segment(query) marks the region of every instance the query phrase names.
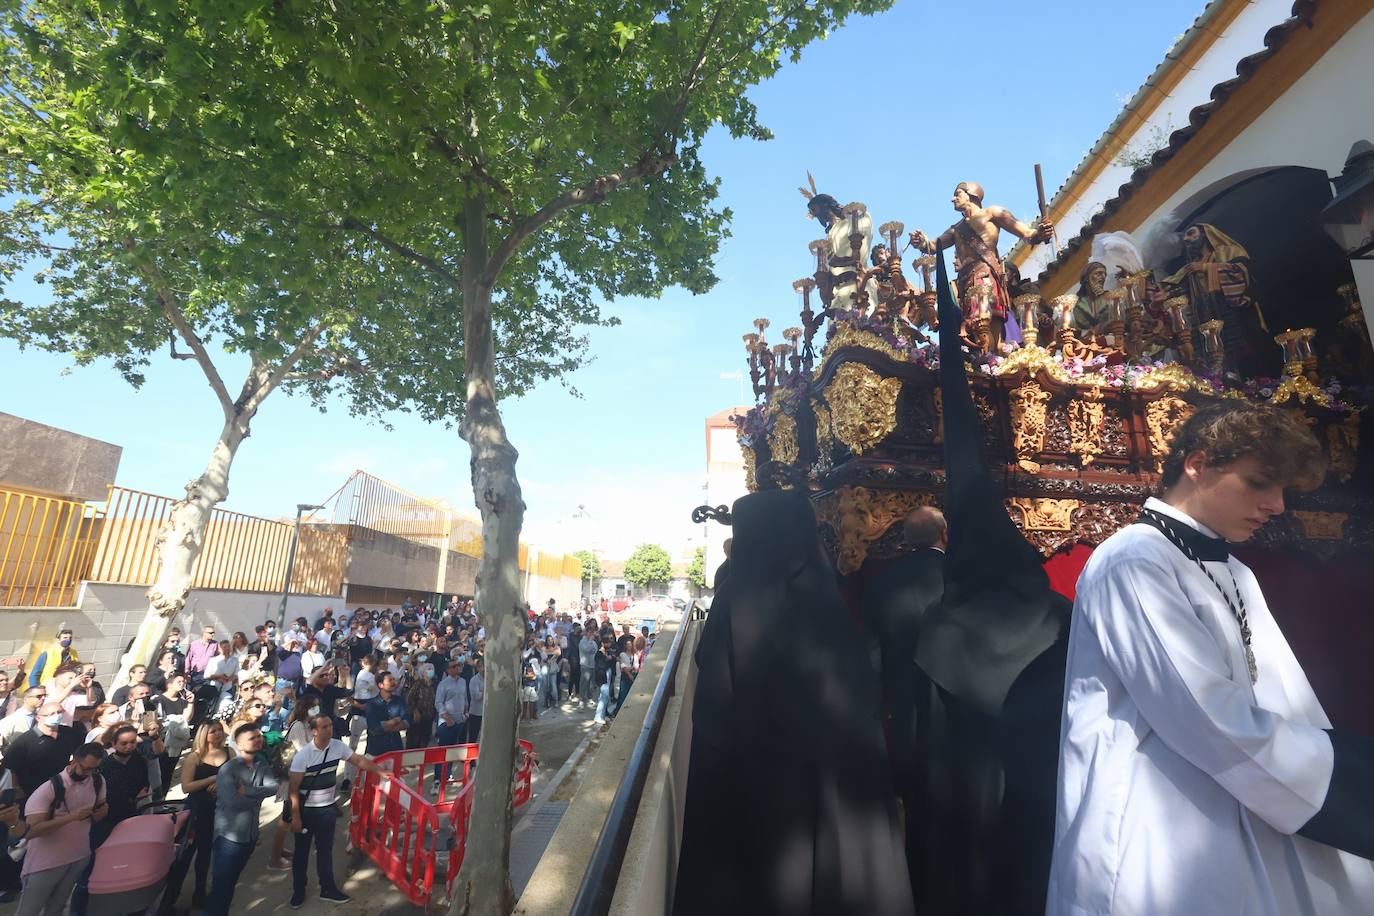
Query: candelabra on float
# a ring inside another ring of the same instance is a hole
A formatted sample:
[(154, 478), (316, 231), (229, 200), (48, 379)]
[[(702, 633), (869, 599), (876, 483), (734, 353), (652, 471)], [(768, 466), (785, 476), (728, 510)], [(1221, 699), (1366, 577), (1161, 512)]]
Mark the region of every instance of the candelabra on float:
[(1215, 373), (1220, 374), (1224, 363), (1224, 345), (1221, 337), (1225, 322), (1221, 319), (1213, 319), (1198, 325), (1197, 329), (1201, 334), (1209, 366)]
[(1188, 321), (1188, 300), (1186, 296), (1176, 296), (1166, 300), (1164, 305), (1169, 317), (1169, 323), (1171, 335), (1171, 346), (1178, 352), (1181, 362), (1187, 366), (1191, 366), (1195, 358), (1195, 354), (1191, 328)]
[(1109, 346), (1122, 351), (1126, 349), (1125, 340), (1126, 314), (1121, 296), (1108, 295), (1106, 301), (1107, 313), (1106, 334)]
[(833, 249), (829, 240), (824, 238), (809, 242), (808, 248), (816, 258), (816, 271), (814, 275), (815, 284), (818, 289), (822, 304), (826, 310), (830, 307), (833, 297), (833, 276), (830, 271), (830, 259)]
[(782, 332), (787, 344), (787, 353), (790, 365), (790, 378), (794, 380), (801, 376), (802, 366), (801, 350), (797, 344), (803, 333), (802, 329), (798, 327), (789, 327)]
[(1052, 301), (1052, 311), (1057, 332), (1057, 346), (1068, 355), (1074, 352), (1076, 341), (1073, 325), (1073, 312), (1077, 303), (1077, 295), (1072, 293), (1054, 297)]
[(1318, 382), (1318, 362), (1312, 343), (1316, 333), (1314, 328), (1291, 329), (1274, 337), (1275, 342), (1282, 348), (1284, 355), (1283, 375), (1295, 378), (1302, 376), (1315, 383)]
[(933, 329), (939, 329), (937, 295), (934, 286), (933, 275), (936, 265), (936, 257), (932, 255), (925, 255), (913, 260), (912, 265), (920, 274), (923, 288), (917, 297), (918, 309), (917, 324), (924, 324)]
[(766, 339), (766, 330), (770, 323), (767, 318), (758, 318), (752, 322), (758, 331), (742, 335), (748, 356), (751, 384), (756, 400), (765, 395), (771, 394), (775, 383), (775, 373), (774, 356)]
[(1019, 320), (1021, 324), (1024, 345), (1029, 347), (1038, 346), (1038, 313), (1042, 298), (1038, 293), (1025, 293), (1016, 297), (1013, 302)]

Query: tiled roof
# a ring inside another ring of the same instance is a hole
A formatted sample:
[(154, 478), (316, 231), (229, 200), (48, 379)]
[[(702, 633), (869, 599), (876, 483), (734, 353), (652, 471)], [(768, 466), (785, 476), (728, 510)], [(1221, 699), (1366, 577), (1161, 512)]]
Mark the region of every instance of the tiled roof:
[(1119, 188), (1116, 196), (1106, 202), (1098, 212), (1088, 220), (1079, 233), (1064, 244), (1057, 257), (1047, 265), (1038, 278), (1043, 282), (1082, 245), (1089, 244), (1110, 216), (1147, 182), (1154, 172), (1174, 157), (1199, 131), (1210, 118), (1238, 88), (1248, 82), (1263, 63), (1275, 54), (1298, 28), (1308, 25), (1318, 0), (1296, 0), (1289, 18), (1269, 30), (1264, 36), (1264, 48), (1240, 60), (1236, 66), (1236, 76), (1212, 87), (1209, 101), (1194, 107), (1189, 114), (1189, 123), (1171, 134), (1166, 145), (1152, 155), (1150, 162), (1135, 170), (1129, 179)]

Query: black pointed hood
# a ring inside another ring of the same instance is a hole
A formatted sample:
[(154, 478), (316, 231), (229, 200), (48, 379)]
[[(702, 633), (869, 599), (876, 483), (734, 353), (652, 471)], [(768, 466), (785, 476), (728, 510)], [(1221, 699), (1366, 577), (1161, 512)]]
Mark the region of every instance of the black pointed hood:
[(1055, 642), (1069, 609), (1067, 601), (1050, 588), (1041, 557), (1013, 524), (1003, 503), (1003, 492), (989, 474), (982, 446), (983, 427), (972, 398), (959, 337), (962, 316), (949, 290), (944, 258), (936, 258), (940, 330), (940, 383), (942, 394), (946, 480), (945, 512), (949, 527), (943, 602), (926, 616), (918, 643), (917, 662), (942, 688), (990, 713), (998, 713), (1013, 682), (1029, 662)]

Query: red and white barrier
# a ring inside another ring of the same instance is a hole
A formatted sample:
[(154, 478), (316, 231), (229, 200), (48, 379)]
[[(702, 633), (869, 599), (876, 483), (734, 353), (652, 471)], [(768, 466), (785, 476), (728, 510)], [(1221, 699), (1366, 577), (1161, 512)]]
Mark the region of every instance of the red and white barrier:
[[(437, 864), (446, 854), (445, 899), (449, 896), (463, 859), (473, 795), (472, 770), (479, 756), (477, 743), (388, 752), (373, 758), (378, 766), (393, 773), (400, 767), (423, 778), (437, 765), (449, 764), (451, 772), (462, 767), (456, 789), (442, 783), (438, 797), (431, 799), (396, 776), (380, 777), (362, 770), (350, 800), (350, 840), (353, 847), (363, 851), (415, 906), (427, 906), (432, 900)], [(532, 771), (538, 761), (531, 743), (520, 739), (513, 793), (513, 807), (518, 807), (530, 800)]]

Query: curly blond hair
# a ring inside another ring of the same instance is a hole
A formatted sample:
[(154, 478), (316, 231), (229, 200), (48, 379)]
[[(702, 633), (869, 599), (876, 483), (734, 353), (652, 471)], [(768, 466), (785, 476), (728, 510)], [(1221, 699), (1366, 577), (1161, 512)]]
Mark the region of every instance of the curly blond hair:
[(1300, 414), (1295, 411), (1249, 402), (1230, 401), (1206, 406), (1198, 410), (1174, 431), (1164, 463), (1160, 486), (1165, 490), (1172, 488), (1182, 476), (1184, 463), (1188, 455), (1200, 451), (1205, 454), (1208, 466), (1224, 466), (1246, 457), (1256, 457), (1267, 473), (1285, 486), (1305, 490), (1317, 487), (1325, 476), (1327, 462), (1320, 445)]

